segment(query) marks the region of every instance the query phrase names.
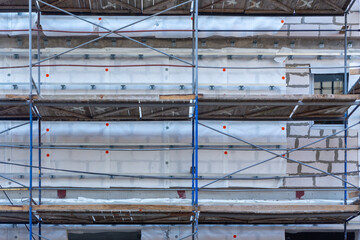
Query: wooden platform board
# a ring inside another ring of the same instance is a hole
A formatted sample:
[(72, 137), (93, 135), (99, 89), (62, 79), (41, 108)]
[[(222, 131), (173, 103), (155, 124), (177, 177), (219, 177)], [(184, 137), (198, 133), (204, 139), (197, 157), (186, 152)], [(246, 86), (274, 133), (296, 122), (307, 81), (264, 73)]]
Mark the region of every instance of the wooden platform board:
[[(203, 0), (199, 2), (199, 14), (243, 15), (332, 15), (342, 15), (351, 2), (350, 0), (325, 1), (321, 0), (305, 1), (273, 0), (254, 1), (240, 0), (230, 2), (226, 0)], [(43, 0), (46, 2), (54, 5), (67, 11), (78, 14), (95, 15), (150, 15), (181, 3), (187, 0), (158, 0), (148, 1), (140, 0), (128, 1), (114, 0), (110, 6), (102, 5), (99, 1), (91, 0), (80, 3), (76, 0), (59, 1)], [(27, 11), (27, 0), (14, 0), (3, 2), (0, 7), (0, 11), (13, 12)], [(184, 5), (166, 12), (167, 15), (190, 15), (191, 2)], [(59, 11), (40, 2), (40, 8), (43, 14), (52, 14), (59, 13)]]
[[(34, 97), (33, 103), (34, 107), (33, 113), (36, 118), (38, 112), (43, 121), (164, 121), (188, 120), (192, 117), (189, 112), (193, 111), (194, 100), (195, 96), (191, 95), (65, 95)], [(224, 95), (220, 96), (212, 95), (199, 95), (199, 120), (248, 120), (271, 121), (279, 120), (284, 121), (309, 120), (341, 120), (350, 106), (359, 105), (360, 95), (233, 95)], [(12, 95), (1, 95), (0, 100), (0, 120), (27, 120), (29, 116), (29, 109), (28, 96)]]
[[(43, 224), (189, 224), (193, 211), (191, 206), (149, 205), (109, 205), (37, 205), (33, 206), (34, 222), (37, 222), (40, 216)], [(199, 206), (200, 215), (199, 224), (289, 224), (342, 223), (348, 218), (358, 214), (360, 210), (360, 206), (356, 205), (249, 205), (242, 205), (238, 206)], [(28, 206), (6, 206), (2, 205), (0, 208), (0, 223), (26, 223), (28, 220)]]

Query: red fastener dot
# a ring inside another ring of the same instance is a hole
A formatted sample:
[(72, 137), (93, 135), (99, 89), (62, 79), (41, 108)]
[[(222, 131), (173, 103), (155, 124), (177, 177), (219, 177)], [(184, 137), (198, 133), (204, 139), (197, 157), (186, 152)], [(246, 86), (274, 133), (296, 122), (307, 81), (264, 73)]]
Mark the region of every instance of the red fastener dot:
[(193, 17), (191, 17), (191, 20), (193, 20)]
[(142, 209), (139, 209), (140, 212), (142, 212)]
[(49, 74), (46, 74), (46, 77), (49, 77)]
[(226, 151), (224, 151), (224, 154), (227, 155), (229, 153)]
[(224, 124), (223, 129), (226, 129), (226, 125), (225, 126)]
[(281, 155), (284, 157), (285, 157), (285, 154)]
[(100, 17), (97, 19), (100, 21), (103, 19)]
[(50, 131), (48, 127), (46, 130), (46, 132), (49, 132)]
[(285, 80), (285, 76), (282, 76), (282, 80)]
[(107, 154), (109, 154), (109, 151), (107, 150), (104, 152)]
[(104, 70), (107, 72), (110, 70), (107, 68)]
[(227, 71), (226, 70), (226, 68), (223, 68), (223, 72)]
[(285, 130), (285, 127), (280, 128), (283, 130)]
[(107, 126), (109, 126), (109, 123), (104, 124)]
[(233, 238), (237, 238), (237, 235), (233, 235)]
[(281, 23), (284, 23), (284, 20), (281, 20)]
[(50, 156), (49, 152), (47, 155), (46, 153), (46, 157), (50, 157)]

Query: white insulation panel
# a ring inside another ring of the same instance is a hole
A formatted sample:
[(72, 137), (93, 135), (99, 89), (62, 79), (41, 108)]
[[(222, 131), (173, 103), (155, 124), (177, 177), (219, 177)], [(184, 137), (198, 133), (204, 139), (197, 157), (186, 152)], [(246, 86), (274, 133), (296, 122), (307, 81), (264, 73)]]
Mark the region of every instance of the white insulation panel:
[[(144, 65), (148, 64), (185, 65), (175, 59), (171, 60), (165, 56), (151, 56), (145, 55), (141, 61), (135, 53), (131, 56), (117, 55), (115, 60), (110, 59), (110, 50), (107, 54), (95, 55), (98, 50), (89, 49), (89, 59), (84, 59), (84, 55), (67, 55), (58, 59), (53, 59), (44, 63), (46, 65), (81, 65), (77, 67), (71, 66), (47, 66), (41, 67), (40, 77), (42, 94), (67, 94), (71, 93), (78, 94), (91, 94), (96, 92), (125, 94), (144, 93), (152, 94), (161, 93), (185, 93), (191, 91), (192, 73), (192, 68), (186, 67), (157, 66), (151, 67), (142, 66), (138, 67), (105, 67), (115, 65)], [(286, 81), (281, 77), (286, 76), (283, 62), (279, 63), (270, 58), (259, 60), (254, 57), (250, 59), (246, 58), (235, 58), (230, 60), (225, 56), (205, 56), (198, 62), (202, 66), (221, 67), (216, 69), (199, 68), (199, 89), (200, 93), (216, 94), (226, 91), (232, 94), (277, 94), (286, 93)], [(0, 85), (7, 92), (28, 94), (28, 68), (8, 69), (0, 70)], [(22, 55), (16, 60), (13, 54), (9, 56), (0, 56), (0, 67), (9, 67), (29, 64), (26, 56)], [(235, 67), (257, 67), (261, 65), (274, 67), (268, 75), (269, 70), (259, 69), (243, 69), (239, 70), (226, 68)], [(38, 77), (38, 71), (34, 69), (33, 74), (36, 84)], [(41, 55), (42, 59), (53, 55), (45, 53)], [(180, 56), (185, 60), (191, 62), (191, 58)], [(99, 65), (104, 67), (92, 67), (88, 65)], [(65, 85), (66, 89), (61, 91), (61, 85)], [(95, 90), (91, 90), (90, 85), (95, 85)], [(149, 85), (154, 85), (155, 89), (151, 90)], [(13, 89), (13, 84), (17, 84), (17, 89)], [(180, 85), (184, 85), (184, 90), (180, 90)], [(126, 89), (121, 89), (123, 84)], [(273, 86), (272, 91), (269, 86)], [(243, 86), (242, 90), (238, 89)]]
[[(108, 30), (133, 31), (139, 32), (124, 32), (119, 35), (111, 34), (107, 37), (122, 37), (121, 35), (125, 35), (129, 37), (145, 37), (168, 38), (190, 38), (192, 35), (192, 21), (190, 16), (158, 16), (142, 21), (146, 17), (136, 16), (105, 16), (100, 18), (96, 16), (80, 16), (88, 22), (70, 16), (61, 16), (43, 15), (41, 18), (41, 25), (43, 30), (55, 30), (85, 32), (86, 33), (50, 32), (44, 31), (45, 36), (92, 36), (96, 35), (101, 36), (105, 35)], [(277, 33), (276, 30), (280, 30), (284, 23), (280, 20), (284, 19), (280, 17), (259, 17), (255, 18), (251, 17), (203, 16), (199, 16), (199, 30), (225, 30), (232, 29), (251, 30), (273, 29), (275, 32), (266, 32), (262, 33), (252, 32), (200, 32), (198, 37), (203, 38), (216, 36), (229, 37), (243, 37), (259, 35), (272, 35)], [(27, 13), (0, 13), (0, 30), (11, 30), (28, 29), (29, 22)], [(24, 35), (24, 32), (0, 32), (1, 35)], [(36, 14), (33, 14), (33, 27), (37, 19)], [(188, 30), (186, 31), (159, 31), (157, 30)], [(89, 22), (96, 24), (95, 26)], [(136, 24), (132, 25), (135, 21)]]
[[(191, 145), (191, 122), (110, 122), (108, 127), (105, 123), (90, 122), (63, 123), (59, 122), (42, 122), (42, 140), (44, 145), (67, 145), (71, 144), (78, 145), (101, 145), (105, 148), (109, 145), (174, 145)], [(81, 150), (43, 149), (42, 154), (42, 165), (48, 167), (96, 172), (118, 174), (138, 174), (160, 176), (190, 176), (192, 150), (151, 151), (110, 151), (108, 155), (104, 150)], [(229, 149), (225, 150), (200, 150), (199, 155), (199, 175), (218, 177), (274, 156), (263, 151), (237, 151)], [(275, 146), (286, 146), (286, 130), (281, 129), (287, 125), (283, 122), (228, 122), (224, 121), (216, 122), (204, 121), (203, 123), (224, 132), (258, 145)], [(78, 177), (67, 174), (46, 170), (42, 171), (46, 176), (43, 181), (43, 186), (82, 186), (103, 187), (191, 187), (191, 180), (164, 180), (108, 178), (87, 178), (83, 180)], [(242, 172), (237, 176), (270, 176), (286, 175), (286, 161), (278, 158), (261, 165)], [(200, 126), (199, 131), (199, 144), (223, 146), (232, 145), (241, 145), (246, 146), (246, 144)], [(1, 135), (1, 144), (28, 144), (29, 138), (28, 134), (29, 126), (26, 125)], [(239, 181), (222, 181), (210, 186), (217, 187), (249, 186), (256, 187), (279, 187), (281, 180)], [(0, 153), (3, 159), (10, 162), (28, 164), (29, 149), (1, 148)], [(27, 175), (28, 168), (1, 164), (0, 168), (2, 173), (12, 173), (16, 178), (20, 175)], [(6, 129), (19, 123), (2, 122), (1, 129)], [(37, 144), (37, 128), (34, 124), (34, 144)], [(13, 186), (14, 183), (7, 182), (2, 186)], [(200, 181), (200, 185), (207, 184), (209, 180)], [(37, 159), (37, 150), (34, 150), (34, 159)], [(26, 178), (17, 180), (26, 184)], [(53, 174), (55, 178), (48, 177)], [(35, 166), (38, 160), (34, 160)]]
[[(178, 240), (191, 234), (191, 226), (172, 226), (160, 225), (140, 226), (136, 225), (120, 226), (76, 226), (58, 225), (56, 226), (43, 226), (42, 231), (42, 235), (51, 239), (52, 240), (67, 240), (67, 233), (91, 233), (115, 231), (120, 232), (141, 231), (141, 240), (158, 240), (162, 239), (171, 240)], [(285, 240), (285, 229), (281, 227), (267, 227), (263, 226), (259, 227), (233, 226), (223, 226), (225, 225), (213, 226), (205, 225), (199, 227), (199, 240), (229, 240), (235, 239), (258, 240)], [(5, 225), (0, 227), (0, 231), (4, 233), (0, 235), (0, 240), (5, 240), (17, 238), (18, 239), (26, 239), (28, 236), (28, 232), (26, 228), (22, 226), (11, 226)], [(36, 225), (33, 230), (37, 231)]]

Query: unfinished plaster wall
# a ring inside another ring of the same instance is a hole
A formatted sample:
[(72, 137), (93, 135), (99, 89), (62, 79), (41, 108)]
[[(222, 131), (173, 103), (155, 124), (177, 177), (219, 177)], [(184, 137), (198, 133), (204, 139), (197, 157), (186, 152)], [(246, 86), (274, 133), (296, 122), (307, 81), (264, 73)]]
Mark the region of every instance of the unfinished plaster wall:
[[(309, 146), (300, 151), (297, 151), (287, 154), (289, 158), (300, 161), (320, 169), (337, 175), (342, 178), (344, 170), (345, 155), (344, 150), (330, 148), (344, 148), (344, 132)], [(300, 148), (313, 142), (342, 130), (344, 125), (339, 125), (315, 124), (313, 122), (296, 122), (287, 124), (287, 145), (288, 149)], [(294, 94), (308, 94), (312, 92), (311, 75), (311, 71), (306, 69), (300, 70), (296, 70), (288, 69), (286, 74), (287, 78), (287, 92)], [(284, 187), (342, 187), (344, 183), (339, 180), (329, 176), (323, 177), (305, 177), (300, 180), (296, 178), (289, 178), (284, 180)], [(320, 174), (321, 172), (295, 162), (287, 161), (287, 172), (290, 176), (299, 175), (305, 175)], [(358, 150), (347, 150), (347, 156), (348, 162), (347, 171), (350, 172), (358, 171)], [(358, 145), (358, 129), (350, 129), (348, 132), (347, 148), (356, 148)], [(359, 178), (357, 173), (353, 173), (348, 178), (349, 182), (358, 185)], [(287, 65), (288, 67), (301, 66), (310, 66), (311, 64), (295, 64), (291, 65)]]

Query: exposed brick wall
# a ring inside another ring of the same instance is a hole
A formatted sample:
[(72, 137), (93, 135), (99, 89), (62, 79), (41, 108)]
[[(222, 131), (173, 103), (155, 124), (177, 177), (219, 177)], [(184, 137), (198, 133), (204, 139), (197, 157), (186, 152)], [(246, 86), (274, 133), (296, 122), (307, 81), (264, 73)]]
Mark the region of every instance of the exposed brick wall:
[(288, 68), (286, 72), (286, 82), (287, 86), (286, 93), (289, 94), (309, 94), (310, 80), (310, 69), (292, 69), (290, 68), (301, 67), (310, 67), (310, 65), (308, 64), (287, 64), (286, 67)]
[[(323, 148), (344, 148), (344, 133), (339, 134), (304, 148), (309, 150), (296, 151), (288, 154), (289, 158), (299, 161), (331, 173), (339, 173), (344, 172), (344, 150), (333, 149), (325, 150), (320, 150)], [(290, 149), (298, 148), (339, 131), (339, 129), (314, 129), (309, 122), (301, 122), (297, 123), (288, 123), (287, 128), (287, 147)], [(332, 177), (311, 177), (305, 178), (285, 179), (284, 184), (285, 187), (339, 187), (344, 186), (342, 182)], [(287, 174), (292, 175), (302, 175), (317, 174), (321, 172), (313, 169), (291, 161), (287, 161)], [(348, 168), (348, 172), (354, 171), (358, 171), (358, 159), (357, 150), (347, 150)], [(356, 147), (358, 142), (358, 134), (356, 129), (350, 129), (348, 132), (348, 148)], [(358, 177), (350, 176), (349, 180), (357, 185)], [(344, 175), (338, 175), (341, 177)]]
[[(310, 29), (313, 30), (325, 30), (323, 29), (332, 30), (339, 30), (344, 24), (344, 16), (325, 16), (323, 17), (288, 17), (284, 19), (285, 22), (282, 28), (284, 30), (291, 30), (288, 32), (279, 32), (276, 36), (301, 37), (342, 37), (345, 35), (343, 33), (339, 33), (339, 31), (309, 31), (305, 32), (297, 31), (291, 31), (294, 30)], [(348, 16), (348, 25), (350, 29), (359, 29), (360, 13), (355, 11), (359, 9), (358, 3), (353, 6), (352, 11)], [(360, 37), (359, 32), (355, 31), (350, 31), (348, 37)]]
[[(340, 134), (311, 145), (300, 151), (296, 151), (288, 154), (289, 158), (294, 159), (331, 173), (339, 173), (344, 172), (344, 150), (337, 150), (333, 149), (325, 150), (318, 150), (325, 148), (344, 148), (344, 132)], [(312, 126), (311, 122), (294, 122), (287, 124), (287, 147), (290, 149), (301, 147), (339, 131), (339, 129), (330, 129), (327, 127), (321, 128)], [(306, 69), (302, 69), (294, 70), (289, 67), (308, 67), (311, 65), (305, 64), (295, 64), (286, 66), (288, 67), (286, 74), (287, 94), (310, 94), (311, 81), (310, 76), (310, 71)], [(284, 187), (338, 187), (344, 184), (340, 181), (332, 177), (310, 177), (308, 178), (290, 178), (284, 180)], [(287, 174), (292, 175), (306, 175), (319, 174), (320, 172), (309, 167), (291, 161), (287, 161)], [(358, 159), (357, 150), (347, 150), (348, 168), (348, 172), (354, 171), (358, 171)], [(350, 129), (348, 132), (348, 148), (357, 147), (358, 143), (357, 129)], [(349, 177), (349, 181), (353, 181), (357, 186), (358, 176)], [(327, 21), (323, 23), (332, 23), (337, 18), (326, 17)], [(317, 18), (306, 18), (307, 23), (318, 21)], [(304, 23), (305, 18), (301, 18), (301, 23)], [(338, 175), (341, 177), (344, 175)]]

